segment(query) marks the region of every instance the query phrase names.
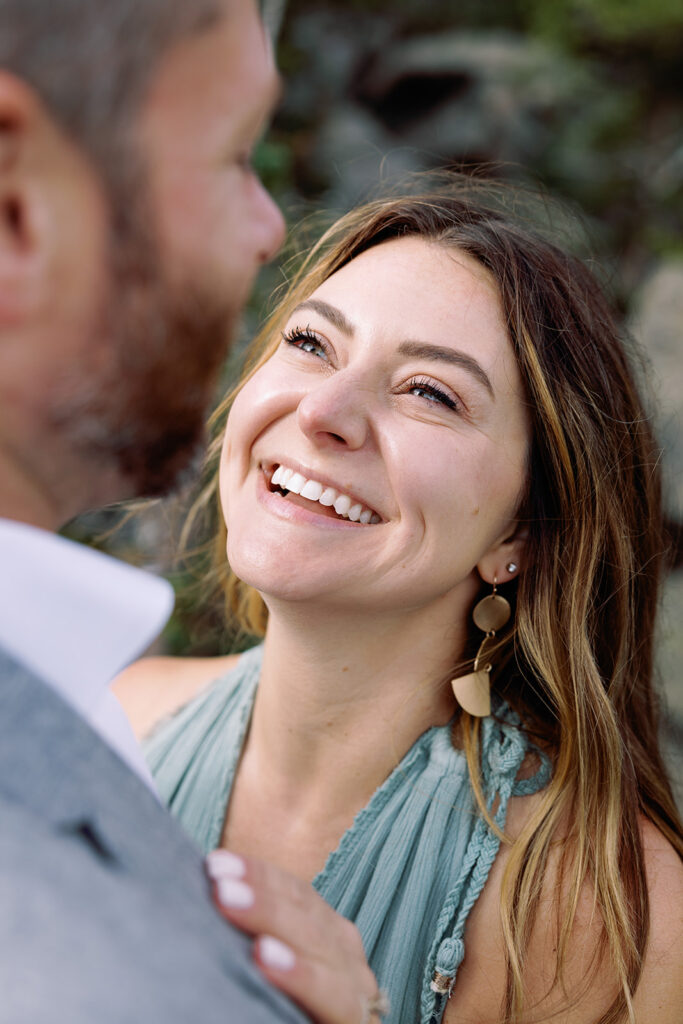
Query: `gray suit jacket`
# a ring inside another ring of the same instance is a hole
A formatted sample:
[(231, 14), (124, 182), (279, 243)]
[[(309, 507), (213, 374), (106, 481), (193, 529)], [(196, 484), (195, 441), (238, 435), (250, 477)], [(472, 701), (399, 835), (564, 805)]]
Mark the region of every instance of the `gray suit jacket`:
[(212, 907), (199, 853), (145, 786), (55, 692), (0, 650), (0, 1024), (224, 1024), (228, 1022), (302, 1024), (304, 1018), (284, 997), (268, 985), (250, 961), (249, 941), (226, 924)]

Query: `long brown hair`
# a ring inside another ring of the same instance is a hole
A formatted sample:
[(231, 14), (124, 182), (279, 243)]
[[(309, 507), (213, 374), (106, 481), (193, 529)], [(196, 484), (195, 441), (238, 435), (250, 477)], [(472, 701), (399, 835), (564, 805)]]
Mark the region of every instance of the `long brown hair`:
[[(582, 262), (457, 181), (444, 191), (377, 200), (343, 217), (315, 245), (255, 343), (244, 380), (272, 353), (289, 312), (324, 280), (363, 251), (388, 240), (412, 235), (466, 252), (488, 269), (498, 285), (510, 336), (526, 387), (533, 436), (528, 485), (520, 514), (528, 529), (526, 566), (517, 583), (515, 627), (506, 639), (492, 684), (519, 713), (526, 729), (552, 754), (553, 777), (536, 812), (512, 848), (503, 888), (503, 925), (508, 956), (507, 1019), (519, 1019), (523, 1003), (522, 962), (537, 909), (552, 842), (572, 822), (562, 861), (569, 910), (561, 926), (557, 965), (560, 979), (581, 887), (589, 882), (602, 918), (602, 950), (612, 962), (620, 991), (598, 1024), (611, 1024), (632, 1015), (631, 998), (640, 976), (648, 934), (648, 899), (638, 816), (642, 814), (683, 854), (680, 822), (658, 746), (657, 704), (652, 684), (654, 629), (664, 546), (661, 526), (659, 452), (613, 312), (594, 276)], [(226, 586), (230, 610), (249, 633), (264, 632), (266, 609), (256, 592), (232, 577)], [(478, 723), (463, 713), (465, 746), (475, 791), (479, 793)], [(225, 562), (225, 535), (216, 541), (220, 559)], [(235, 391), (216, 414), (221, 422)]]

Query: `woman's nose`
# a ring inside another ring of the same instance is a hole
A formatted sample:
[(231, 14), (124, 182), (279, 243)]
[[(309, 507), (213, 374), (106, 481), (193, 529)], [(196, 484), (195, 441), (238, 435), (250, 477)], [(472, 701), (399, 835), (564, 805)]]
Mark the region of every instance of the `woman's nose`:
[(369, 394), (356, 382), (344, 378), (343, 371), (338, 371), (335, 375), (312, 389), (301, 398), (297, 410), (298, 424), (303, 433), (318, 445), (358, 449), (365, 443), (369, 432)]

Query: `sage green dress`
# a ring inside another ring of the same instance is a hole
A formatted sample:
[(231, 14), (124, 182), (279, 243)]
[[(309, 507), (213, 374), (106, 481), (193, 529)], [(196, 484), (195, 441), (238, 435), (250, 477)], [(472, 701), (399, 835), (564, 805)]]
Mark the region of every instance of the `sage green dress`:
[[(450, 726), (429, 728), (417, 741), (360, 812), (314, 880), (313, 886), (334, 909), (357, 924), (369, 963), (391, 1002), (390, 1024), (440, 1024), (447, 995), (437, 990), (447, 978), (452, 988), (465, 953), (464, 934), (467, 917), (483, 887), (500, 843), (479, 813), (471, 789), (464, 754), (452, 745)], [(219, 844), (234, 775), (246, 734), (260, 671), (262, 649), (259, 645), (242, 656), (236, 667), (156, 728), (145, 744), (145, 752), (162, 796), (174, 815), (206, 853)], [(510, 796), (533, 793), (548, 783), (549, 761), (539, 754), (541, 767), (533, 779), (515, 780), (530, 746), (515, 714), (500, 704), (494, 717), (483, 719), (481, 737), (484, 790), (489, 808), (498, 800), (495, 821), (503, 828)]]

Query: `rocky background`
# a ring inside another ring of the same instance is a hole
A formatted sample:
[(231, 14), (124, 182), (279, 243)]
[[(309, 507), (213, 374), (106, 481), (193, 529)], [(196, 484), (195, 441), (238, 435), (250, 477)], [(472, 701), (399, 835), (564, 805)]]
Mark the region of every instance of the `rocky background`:
[[(672, 525), (672, 570), (663, 602), (660, 665), (668, 706), (664, 735), (673, 760), (678, 750), (677, 778), (683, 783), (683, 576), (680, 525), (683, 521), (683, 6), (676, 0), (299, 0), (265, 0), (265, 15), (277, 42), (278, 60), (288, 88), (272, 130), (256, 154), (256, 165), (292, 224), (321, 211), (340, 212), (377, 191), (378, 182), (419, 170), (449, 166), (541, 186), (580, 213), (585, 227), (579, 246), (602, 266), (623, 319), (648, 352), (653, 369), (667, 477), (668, 512)], [(230, 644), (215, 608), (201, 600), (201, 587), (186, 589), (187, 577), (177, 573), (180, 608), (166, 636), (167, 647), (177, 652), (224, 650)], [(156, 558), (168, 525), (164, 513), (156, 513), (107, 542)], [(282, 270), (277, 265), (264, 274), (245, 318), (243, 340), (252, 335)], [(91, 535), (104, 521), (90, 517), (71, 528), (78, 535)]]

